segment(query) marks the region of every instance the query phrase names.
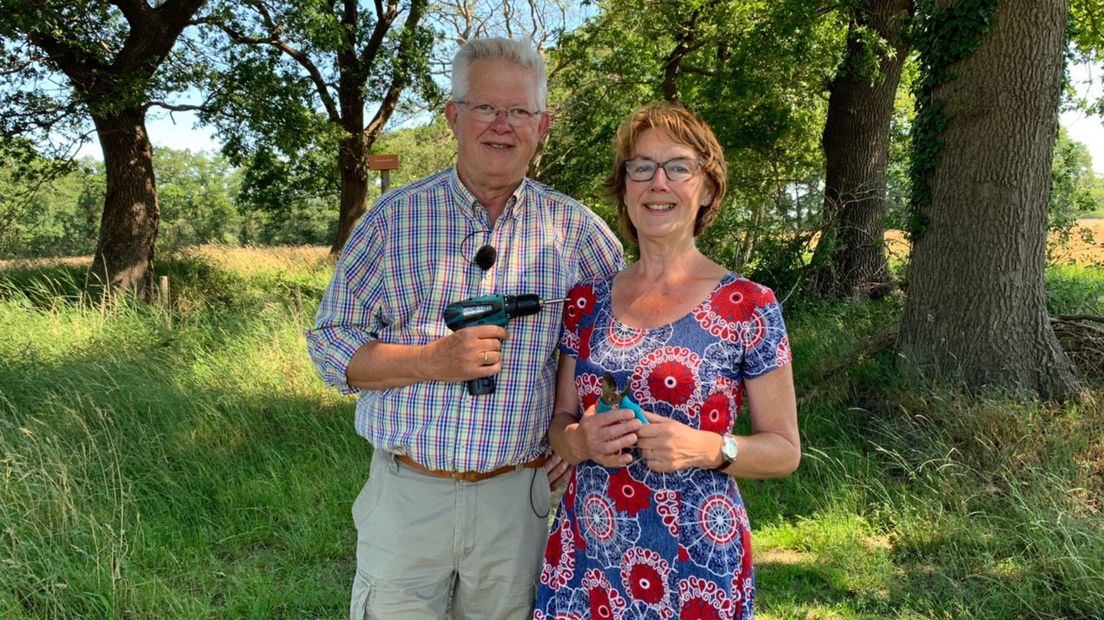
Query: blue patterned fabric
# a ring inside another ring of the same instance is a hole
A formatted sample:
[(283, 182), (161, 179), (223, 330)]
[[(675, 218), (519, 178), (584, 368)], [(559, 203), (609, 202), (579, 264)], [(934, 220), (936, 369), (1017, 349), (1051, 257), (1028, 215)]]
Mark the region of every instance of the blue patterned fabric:
[[(713, 470), (693, 468), (671, 473), (654, 472), (640, 459), (627, 467), (610, 469), (588, 460), (577, 467), (559, 507), (546, 550), (534, 620), (581, 618), (631, 620), (650, 618), (753, 618), (754, 586), (748, 517), (734, 479)], [(576, 358), (575, 381), (583, 409), (595, 404), (600, 395), (602, 373), (611, 372), (620, 386), (631, 385), (632, 395), (644, 410), (668, 417), (698, 429), (723, 433), (731, 430), (740, 406), (745, 378), (756, 378), (791, 361), (789, 343), (779, 307), (771, 290), (731, 273), (722, 278), (708, 298), (680, 319), (660, 327), (639, 330), (620, 323), (612, 313), (610, 301), (611, 277), (586, 280), (573, 288), (565, 310), (561, 352)]]

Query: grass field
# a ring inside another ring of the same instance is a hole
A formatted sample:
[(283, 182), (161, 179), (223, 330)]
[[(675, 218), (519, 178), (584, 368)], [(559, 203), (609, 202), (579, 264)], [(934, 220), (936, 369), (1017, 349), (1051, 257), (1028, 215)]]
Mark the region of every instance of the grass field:
[[(355, 536), (348, 510), (367, 473), (367, 447), (352, 430), (353, 401), (323, 387), (309, 364), (303, 338), (331, 270), (323, 249), (224, 250), (207, 247), (157, 264), (173, 285), (171, 309), (123, 304), (107, 307), (81, 305), (77, 295), (83, 274), (80, 264), (21, 264), (0, 268), (0, 490), (0, 618), (337, 618), (345, 616)], [(910, 385), (895, 373), (888, 344), (901, 312), (899, 299), (883, 303), (820, 307), (789, 315), (805, 455), (799, 472), (785, 480), (740, 482), (753, 524), (760, 618), (1103, 618), (1104, 597), (1104, 385), (1094, 379), (1082, 402), (1063, 405), (966, 396), (952, 386), (935, 388)], [(1053, 267), (1047, 275), (1052, 313), (1104, 312), (1104, 269), (1082, 266)]]

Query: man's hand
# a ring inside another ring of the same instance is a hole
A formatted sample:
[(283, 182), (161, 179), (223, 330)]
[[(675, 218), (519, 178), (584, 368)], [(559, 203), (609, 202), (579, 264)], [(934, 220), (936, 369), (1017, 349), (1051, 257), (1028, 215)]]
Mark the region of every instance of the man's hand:
[(425, 373), (425, 380), (433, 380), (447, 382), (458, 382), (495, 375), (502, 370), (502, 344), (509, 336), (505, 328), (494, 325), (480, 325), (465, 328), (449, 334), (431, 343), (422, 349), (420, 365)]

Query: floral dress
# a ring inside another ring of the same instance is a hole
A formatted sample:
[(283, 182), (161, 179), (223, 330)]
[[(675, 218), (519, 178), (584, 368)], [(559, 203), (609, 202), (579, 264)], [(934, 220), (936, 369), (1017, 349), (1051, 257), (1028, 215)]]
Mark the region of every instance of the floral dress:
[[(653, 472), (639, 458), (627, 467), (610, 469), (589, 460), (577, 465), (554, 519), (539, 579), (534, 620), (592, 619), (753, 618), (754, 587), (748, 518), (734, 479), (709, 469), (692, 468), (672, 473)], [(572, 288), (565, 308), (561, 352), (576, 358), (575, 382), (584, 409), (594, 405), (601, 394), (601, 376), (609, 370), (623, 390), (627, 383), (641, 408), (699, 429), (723, 433), (731, 429), (740, 406), (744, 379), (758, 377), (792, 360), (781, 311), (770, 289), (728, 272), (705, 300), (682, 318), (654, 329), (636, 329), (622, 324), (612, 315), (610, 297), (613, 278), (587, 280)]]

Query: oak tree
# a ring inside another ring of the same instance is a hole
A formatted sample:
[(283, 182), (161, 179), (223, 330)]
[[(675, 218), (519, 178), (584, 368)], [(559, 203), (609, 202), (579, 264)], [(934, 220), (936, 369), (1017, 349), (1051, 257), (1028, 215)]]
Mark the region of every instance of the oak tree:
[(146, 299), (153, 298), (152, 271), (159, 216), (151, 147), (145, 125), (147, 109), (164, 93), (173, 89), (173, 76), (164, 67), (177, 40), (204, 0), (167, 0), (155, 6), (143, 0), (85, 1), (60, 3), (37, 0), (1, 0), (0, 5), (0, 61), (4, 66), (1, 86), (4, 90), (3, 132), (7, 135), (31, 135), (46, 144), (67, 130), (80, 132), (89, 116), (102, 148), (106, 175), (106, 190), (98, 242), (88, 279), (87, 292), (97, 297), (114, 288), (131, 291)]
[(1047, 315), (1044, 282), (1048, 194), (1062, 83), (1068, 12), (1066, 0), (938, 0), (919, 4), (921, 34), (917, 38), (926, 81), (920, 102), (932, 105), (917, 116), (913, 204), (917, 211), (913, 232), (914, 246), (908, 284), (908, 299), (897, 345), (906, 367), (938, 377), (955, 377), (974, 387), (991, 386), (1032, 389), (1044, 395), (1064, 396), (1077, 388), (1074, 367), (1059, 345)]

